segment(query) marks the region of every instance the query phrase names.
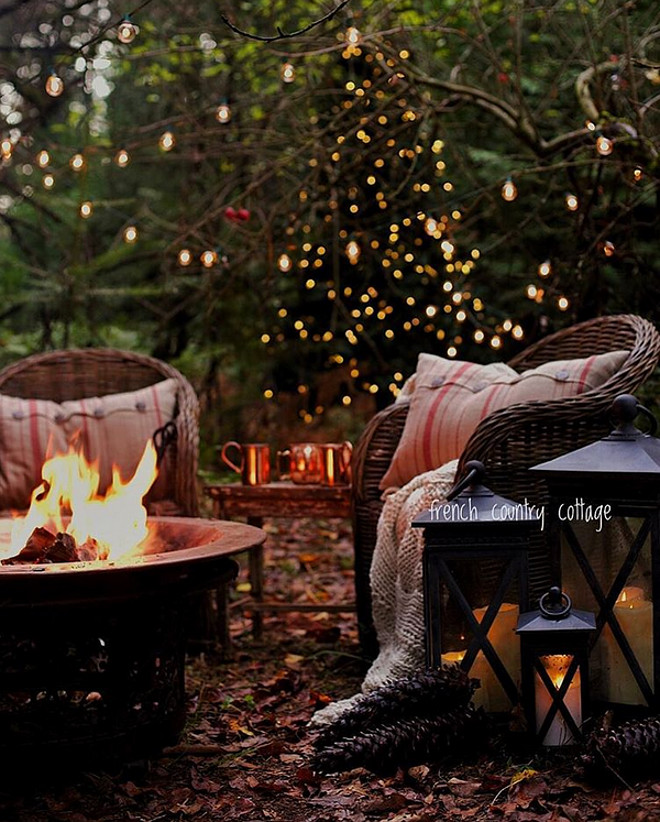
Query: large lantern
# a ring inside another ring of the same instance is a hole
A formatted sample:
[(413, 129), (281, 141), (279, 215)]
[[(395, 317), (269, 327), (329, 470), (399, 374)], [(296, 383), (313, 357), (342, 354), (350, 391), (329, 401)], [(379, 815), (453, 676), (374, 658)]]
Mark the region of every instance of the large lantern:
[(518, 682), (520, 669), (519, 645), (514, 634), (519, 613), (528, 609), (528, 558), (531, 530), (540, 528), (540, 517), (535, 507), (526, 503), (516, 503), (499, 496), (483, 485), (484, 467), (478, 460), (466, 464), (468, 472), (449, 494), (446, 501), (437, 501), (411, 524), (424, 529), (423, 585), (424, 594), (426, 659), (429, 668), (455, 662), (482, 682), (476, 698), (489, 710), (495, 712), (508, 710), (519, 701)]
[(555, 586), (540, 599), (538, 610), (520, 615), (517, 630), (521, 644), (522, 698), (528, 726), (536, 741), (547, 746), (572, 745), (581, 738), (581, 724), (588, 715), (588, 642), (596, 627), (593, 613), (572, 610), (571, 599)]
[[(660, 441), (653, 436), (657, 426), (654, 417), (629, 394), (615, 398), (612, 411), (618, 426), (610, 435), (592, 444), (531, 468), (547, 481), (550, 498), (549, 522), (551, 547), (557, 579), (580, 607), (597, 608), (596, 629), (590, 641), (593, 686), (599, 698), (607, 704), (646, 705), (654, 710), (660, 708), (660, 522)], [(639, 412), (651, 420), (651, 434), (643, 433), (632, 424)], [(609, 543), (602, 540), (607, 531)]]

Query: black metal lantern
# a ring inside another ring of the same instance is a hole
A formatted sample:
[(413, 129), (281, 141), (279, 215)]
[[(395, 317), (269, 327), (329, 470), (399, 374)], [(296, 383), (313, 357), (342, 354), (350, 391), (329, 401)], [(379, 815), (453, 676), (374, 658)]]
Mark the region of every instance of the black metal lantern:
[[(619, 704), (645, 704), (654, 710), (660, 709), (660, 441), (653, 436), (657, 427), (654, 417), (629, 394), (615, 398), (612, 410), (617, 425), (610, 435), (592, 444), (532, 468), (547, 481), (550, 498), (549, 523), (556, 583), (563, 579), (566, 589), (568, 569), (573, 568), (582, 583), (573, 583), (572, 597), (580, 606), (597, 608), (596, 629), (590, 640), (592, 670), (598, 666), (599, 672), (593, 683), (603, 702)], [(596, 542), (611, 519), (611, 531), (616, 526), (618, 545), (598, 546)], [(651, 434), (642, 433), (632, 423), (640, 412), (651, 421)]]
[(517, 630), (521, 645), (522, 697), (528, 727), (538, 743), (548, 746), (572, 745), (581, 739), (581, 724), (588, 715), (588, 661), (589, 639), (597, 627), (593, 613), (573, 610), (570, 598), (557, 587), (553, 588), (541, 598), (538, 610), (520, 615)]
[(481, 689), (477, 694), (487, 709), (493, 711), (508, 710), (520, 700), (516, 682), (520, 668), (519, 647), (514, 635), (519, 612), (528, 609), (528, 556), (531, 530), (540, 528), (540, 516), (534, 505), (516, 503), (495, 494), (482, 484), (485, 471), (482, 462), (472, 461), (466, 464), (468, 472), (449, 494), (446, 501), (437, 501), (411, 524), (424, 530), (423, 581), (425, 617), (426, 662), (430, 668), (455, 661), (481, 681)]

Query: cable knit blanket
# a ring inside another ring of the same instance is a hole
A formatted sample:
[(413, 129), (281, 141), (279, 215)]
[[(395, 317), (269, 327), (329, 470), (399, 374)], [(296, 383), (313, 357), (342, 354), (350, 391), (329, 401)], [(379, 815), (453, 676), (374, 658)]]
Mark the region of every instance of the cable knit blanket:
[[(363, 693), (420, 669), (424, 663), (424, 623), (422, 569), (423, 529), (414, 529), (409, 525), (417, 515), (430, 508), (433, 501), (443, 501), (453, 485), (457, 462), (453, 460), (439, 468), (419, 475), (402, 488), (387, 494), (378, 524), (377, 539), (372, 562), (370, 579), (372, 592), (373, 617), (378, 637), (380, 652), (367, 674), (362, 685)], [(362, 693), (351, 698), (335, 702), (315, 714), (312, 719), (312, 724), (324, 725), (333, 721), (361, 698)]]

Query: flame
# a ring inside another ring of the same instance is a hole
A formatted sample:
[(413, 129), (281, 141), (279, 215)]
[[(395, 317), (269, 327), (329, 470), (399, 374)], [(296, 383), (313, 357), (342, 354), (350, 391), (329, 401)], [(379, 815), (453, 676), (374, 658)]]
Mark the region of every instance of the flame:
[[(66, 454), (59, 454), (47, 460), (42, 467), (42, 481), (32, 493), (30, 508), (25, 516), (16, 518), (12, 529), (11, 543), (5, 556), (13, 556), (22, 549), (35, 528), (44, 527), (53, 533), (65, 532), (71, 535), (80, 547), (86, 543), (94, 545), (99, 559), (116, 559), (137, 553), (141, 543), (148, 534), (147, 512), (141, 501), (157, 477), (157, 457), (153, 442), (149, 439), (133, 476), (128, 481), (123, 480), (116, 466), (112, 469), (112, 483), (104, 495), (99, 494), (100, 478), (97, 461), (89, 462), (84, 455), (71, 446)], [(70, 512), (68, 521), (63, 517)]]

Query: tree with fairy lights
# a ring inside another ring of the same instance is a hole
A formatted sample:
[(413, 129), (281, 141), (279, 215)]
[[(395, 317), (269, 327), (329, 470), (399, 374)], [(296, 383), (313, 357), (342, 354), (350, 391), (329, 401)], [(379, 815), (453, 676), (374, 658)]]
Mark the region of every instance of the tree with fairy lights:
[[(329, 409), (350, 406), (359, 396), (389, 403), (423, 350), (469, 359), (501, 357), (559, 325), (606, 312), (656, 310), (659, 68), (658, 27), (653, 8), (604, 1), (573, 4), (447, 3), (369, 2), (255, 4), (250, 8), (184, 0), (174, 9), (152, 0), (136, 5), (128, 19), (108, 0), (95, 0), (66, 12), (38, 0), (8, 7), (3, 13), (0, 103), (6, 122), (2, 140), (1, 254), (5, 303), (1, 330), (7, 358), (48, 345), (115, 343), (176, 359), (236, 433), (246, 402), (263, 410), (263, 424), (288, 396), (306, 425), (325, 420)], [(230, 375), (226, 389), (219, 390), (219, 373)]]

